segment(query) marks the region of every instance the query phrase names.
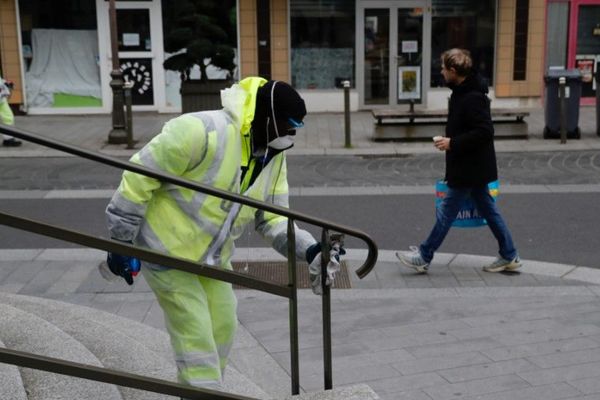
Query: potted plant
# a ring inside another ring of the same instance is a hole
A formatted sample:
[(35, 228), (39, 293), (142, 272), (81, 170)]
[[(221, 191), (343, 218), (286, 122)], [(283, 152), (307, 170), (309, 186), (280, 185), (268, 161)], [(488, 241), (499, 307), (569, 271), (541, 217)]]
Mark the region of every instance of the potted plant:
[[(231, 85), (235, 64), (234, 60), (235, 56), (234, 48), (236, 38), (235, 1), (223, 1), (189, 0), (170, 2), (166, 9), (165, 24), (165, 51), (174, 55), (166, 59), (163, 65), (165, 69), (176, 71), (180, 73), (181, 80), (182, 112), (187, 112), (221, 108), (220, 90)], [(225, 72), (225, 79), (210, 79), (207, 70), (211, 65)], [(191, 79), (190, 75), (194, 66), (198, 66), (200, 73), (200, 79)]]

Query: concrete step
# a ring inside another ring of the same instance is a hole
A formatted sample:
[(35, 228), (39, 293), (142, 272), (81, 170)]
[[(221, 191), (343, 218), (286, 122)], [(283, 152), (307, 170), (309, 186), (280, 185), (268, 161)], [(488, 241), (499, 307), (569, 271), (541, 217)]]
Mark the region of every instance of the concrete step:
[[(98, 310), (58, 301), (28, 296), (0, 293), (0, 338), (7, 343), (6, 347), (89, 364), (96, 365), (167, 380), (175, 381), (176, 372), (167, 334), (161, 331), (135, 321)], [(338, 400), (372, 400), (379, 398), (367, 385), (350, 386), (323, 392), (308, 393), (293, 397), (289, 395), (290, 376), (264, 350), (246, 330), (241, 327), (233, 354), (231, 366), (226, 370), (224, 391), (259, 399)], [(16, 367), (0, 364), (0, 398), (35, 400), (39, 399), (140, 400), (167, 400), (176, 398), (157, 394), (27, 369), (20, 369), (23, 379)], [(12, 390), (4, 397), (2, 390)], [(110, 393), (97, 393), (100, 389)]]
[(287, 397), (286, 400), (377, 400), (381, 398), (366, 384), (359, 384), (338, 388), (331, 390), (312, 393), (308, 393)]
[[(51, 323), (67, 335), (78, 341), (93, 354), (105, 367), (176, 382), (176, 371), (167, 334), (163, 332), (132, 320), (90, 308), (52, 300), (19, 295), (0, 293), (0, 304), (7, 304), (26, 313), (33, 314)], [(234, 368), (228, 368), (226, 372), (225, 391), (262, 399), (270, 398), (264, 391)], [(124, 400), (159, 400), (174, 399), (173, 397), (119, 387)]]
[[(35, 315), (13, 307), (9, 305), (0, 303), (0, 337), (7, 348), (24, 351), (51, 357), (55, 357), (96, 366), (102, 366), (101, 362), (84, 346), (72, 337), (47, 321)], [(25, 389), (28, 400), (98, 399), (117, 400), (123, 400), (118, 390), (114, 385), (92, 382), (87, 380), (25, 368), (19, 368), (22, 380), (22, 385)], [(10, 390), (19, 391), (18, 387)]]
[[(0, 399), (27, 400), (27, 395), (25, 391), (23, 383), (18, 367), (12, 365), (0, 363)], [(2, 341), (0, 339), (0, 347), (6, 347)]]

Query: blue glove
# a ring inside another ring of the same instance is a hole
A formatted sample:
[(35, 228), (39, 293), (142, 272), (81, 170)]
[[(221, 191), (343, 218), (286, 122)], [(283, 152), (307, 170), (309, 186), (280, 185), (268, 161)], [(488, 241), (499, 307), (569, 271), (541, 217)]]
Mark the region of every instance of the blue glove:
[[(99, 266), (100, 274), (106, 279), (110, 281), (114, 280), (118, 276), (122, 277), (127, 282), (128, 286), (133, 284), (133, 279), (138, 273), (140, 271), (141, 263), (139, 259), (131, 256), (124, 256), (108, 251), (106, 263), (101, 263)], [(130, 244), (132, 242), (126, 242)]]

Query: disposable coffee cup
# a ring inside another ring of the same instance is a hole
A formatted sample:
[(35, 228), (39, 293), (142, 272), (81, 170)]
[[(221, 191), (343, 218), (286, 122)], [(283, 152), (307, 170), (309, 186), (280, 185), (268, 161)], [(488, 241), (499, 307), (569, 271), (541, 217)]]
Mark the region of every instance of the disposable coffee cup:
[(440, 136), (435, 136), (431, 139), (435, 142), (442, 139), (444, 137)]

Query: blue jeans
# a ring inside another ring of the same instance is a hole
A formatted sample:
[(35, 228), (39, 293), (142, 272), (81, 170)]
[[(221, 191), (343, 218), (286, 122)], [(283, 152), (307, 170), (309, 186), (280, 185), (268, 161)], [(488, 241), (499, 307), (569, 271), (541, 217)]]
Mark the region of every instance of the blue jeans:
[(509, 260), (514, 259), (517, 255), (517, 251), (514, 246), (511, 235), (505, 223), (496, 206), (495, 202), (489, 193), (487, 185), (465, 188), (448, 188), (448, 191), (441, 205), (436, 211), (436, 222), (431, 232), (428, 237), (419, 247), (420, 253), (425, 262), (429, 263), (433, 259), (434, 253), (441, 245), (457, 215), (463, 201), (470, 195), (480, 215), (486, 219), (487, 223), (499, 245), (499, 253), (502, 258)]

